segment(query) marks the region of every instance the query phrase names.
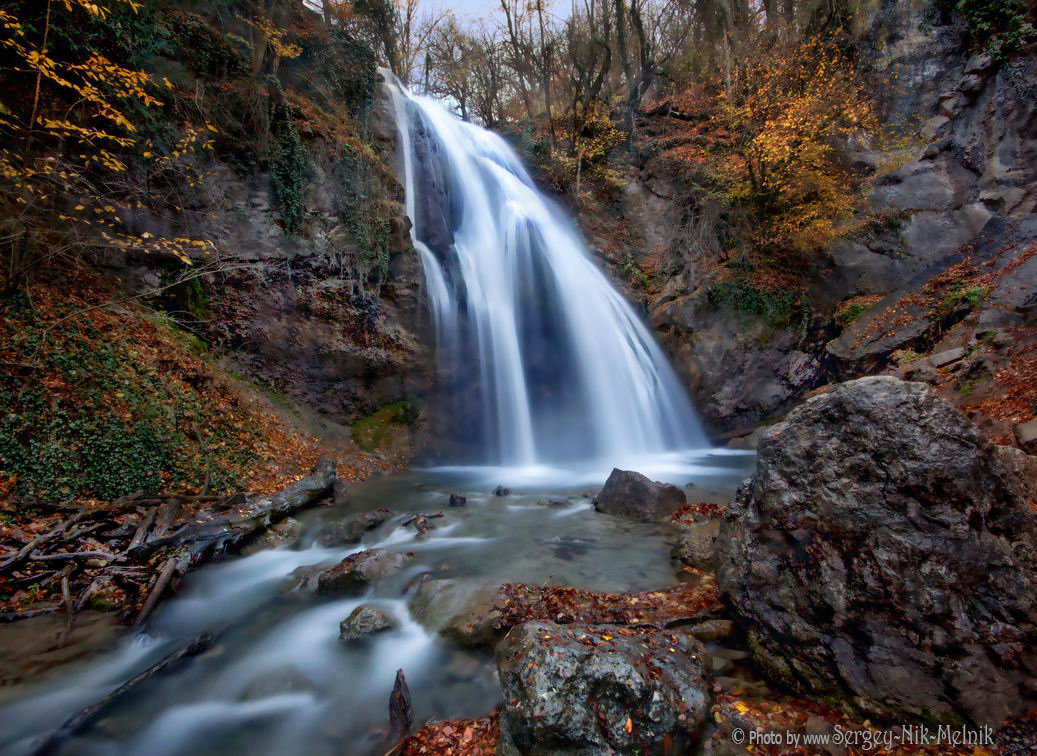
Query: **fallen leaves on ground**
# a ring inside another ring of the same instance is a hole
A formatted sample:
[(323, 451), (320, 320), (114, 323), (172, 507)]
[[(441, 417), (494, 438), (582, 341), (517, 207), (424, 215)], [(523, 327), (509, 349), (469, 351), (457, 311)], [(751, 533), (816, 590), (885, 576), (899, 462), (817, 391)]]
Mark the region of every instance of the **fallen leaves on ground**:
[(557, 586), (549, 587), (524, 584), (504, 584), (499, 593), (505, 598), (495, 606), (500, 614), (494, 625), (500, 631), (528, 621), (548, 621), (560, 624), (601, 624), (665, 626), (675, 621), (690, 618), (719, 608), (719, 598), (714, 577), (708, 573), (695, 572), (692, 580), (663, 590), (631, 593), (600, 593), (577, 588)]
[(495, 752), (499, 736), (499, 709), (495, 709), (489, 716), (478, 719), (461, 719), (427, 723), (418, 731), (405, 740), (402, 752), (402, 756), (424, 756), (434, 754), (438, 756), (492, 756)]

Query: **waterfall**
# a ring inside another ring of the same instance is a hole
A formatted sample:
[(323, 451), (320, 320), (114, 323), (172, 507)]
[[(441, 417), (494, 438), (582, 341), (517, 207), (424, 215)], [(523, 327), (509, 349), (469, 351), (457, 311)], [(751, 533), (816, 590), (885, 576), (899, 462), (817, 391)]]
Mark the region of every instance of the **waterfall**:
[(398, 149), (413, 243), (419, 253), (436, 341), (440, 376), (453, 403), (446, 414), (464, 428), (464, 435), (479, 462), (515, 466), (563, 462), (599, 461), (608, 465), (663, 452), (708, 446), (704, 432), (686, 393), (650, 331), (592, 261), (584, 240), (562, 210), (537, 189), (512, 148), (498, 135), (455, 117), (433, 100), (410, 93), (386, 75), (398, 126)]

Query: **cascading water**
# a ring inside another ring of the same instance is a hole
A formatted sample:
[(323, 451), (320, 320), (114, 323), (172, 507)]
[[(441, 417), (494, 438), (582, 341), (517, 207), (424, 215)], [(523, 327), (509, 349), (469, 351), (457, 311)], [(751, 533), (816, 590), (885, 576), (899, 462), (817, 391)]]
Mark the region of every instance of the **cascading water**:
[(478, 417), (468, 430), (471, 447), (481, 451), (481, 462), (513, 466), (582, 461), (612, 464), (676, 449), (701, 448), (707, 445), (701, 425), (683, 389), (657, 343), (631, 307), (593, 263), (580, 235), (558, 207), (539, 192), (514, 152), (501, 137), (453, 116), (432, 100), (412, 94), (392, 82), (408, 216), (412, 219), (412, 239), (421, 259), (436, 335), (441, 374), (458, 401), (449, 414), (457, 420), (475, 412)]

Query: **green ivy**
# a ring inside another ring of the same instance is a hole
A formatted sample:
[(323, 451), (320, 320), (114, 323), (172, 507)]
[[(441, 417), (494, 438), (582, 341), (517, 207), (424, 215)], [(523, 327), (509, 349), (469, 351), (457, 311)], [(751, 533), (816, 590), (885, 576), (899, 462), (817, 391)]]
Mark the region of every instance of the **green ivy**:
[(775, 327), (783, 327), (795, 324), (803, 328), (809, 319), (810, 308), (801, 292), (777, 292), (757, 288), (748, 283), (731, 281), (724, 281), (713, 285), (708, 290), (709, 301), (714, 304), (765, 319), (768, 324)]
[(307, 174), (307, 156), (295, 124), (290, 106), (280, 96), (274, 96), (271, 108), (271, 129), (275, 142), (273, 151), (271, 168), (274, 199), (278, 207), (287, 234), (295, 234), (301, 229), (304, 212), (304, 197)]
[(183, 61), (200, 79), (213, 81), (240, 78), (250, 73), (250, 66), (246, 58), (228, 42), (226, 36), (208, 25), (204, 19), (194, 14), (174, 9), (165, 9), (161, 15), (166, 34), (176, 52), (177, 59)]
[(375, 167), (370, 160), (347, 145), (341, 152), (334, 170), (336, 181), (340, 187), (340, 202), (337, 212), (357, 246), (365, 271), (379, 285), (387, 279), (391, 254), (390, 249), (391, 221), (378, 212), (379, 205), (383, 202), (388, 191), (383, 184)]
[[(40, 360), (42, 365), (30, 374), (8, 367), (0, 370), (0, 476), (17, 475), (16, 493), (54, 502), (83, 497), (110, 499), (139, 490), (150, 495), (166, 485), (176, 489), (199, 486), (208, 477), (212, 490), (240, 490), (240, 474), (255, 462), (255, 454), (238, 437), (241, 430), (229, 423), (202, 396), (168, 381), (135, 359), (131, 350), (112, 343), (88, 323), (74, 321), (66, 328), (48, 330), (23, 294), (0, 300), (0, 340), (13, 345), (14, 365)], [(68, 387), (55, 394), (38, 383), (41, 375), (59, 379)], [(49, 314), (49, 321), (71, 314), (67, 309)], [(199, 455), (196, 434), (202, 434), (205, 448)]]
[(938, 6), (943, 10), (958, 13), (967, 28), (973, 46), (981, 48), (995, 59), (1003, 59), (1035, 39), (1037, 35), (1024, 0), (939, 0)]

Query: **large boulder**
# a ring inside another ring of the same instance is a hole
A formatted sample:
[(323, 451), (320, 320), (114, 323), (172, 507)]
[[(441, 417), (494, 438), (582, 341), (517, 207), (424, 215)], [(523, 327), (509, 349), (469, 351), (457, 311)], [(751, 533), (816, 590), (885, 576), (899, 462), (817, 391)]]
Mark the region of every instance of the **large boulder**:
[(397, 573), (414, 557), (410, 555), (375, 547), (349, 556), (336, 565), (321, 572), (317, 577), (317, 591), (323, 594), (333, 594), (356, 595), (362, 593), (378, 580)]
[(585, 754), (636, 753), (641, 754), (690, 753), (708, 714), (710, 683), (705, 651), (701, 643), (689, 635), (658, 631), (632, 632), (605, 625), (560, 625), (548, 622), (528, 622), (513, 628), (496, 648), (496, 662), (504, 696), (501, 726), (509, 741), (523, 754)]
[(1037, 510), (1037, 462), (1017, 449), (993, 445), (960, 413), (942, 401), (927, 385), (873, 376), (841, 384), (806, 402), (770, 431), (761, 443), (756, 475), (742, 487), (730, 509), (720, 537), (718, 582), (746, 631), (755, 657), (766, 672), (803, 691), (847, 697), (863, 712), (881, 717), (922, 716), (940, 720), (966, 719), (978, 723), (996, 723), (1037, 703)]
[(603, 488), (594, 500), (595, 509), (600, 512), (642, 521), (663, 520), (686, 503), (686, 497), (681, 489), (673, 485), (653, 481), (638, 472), (613, 469)]

